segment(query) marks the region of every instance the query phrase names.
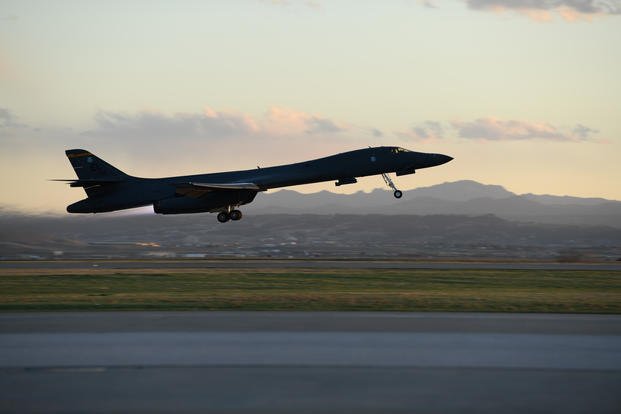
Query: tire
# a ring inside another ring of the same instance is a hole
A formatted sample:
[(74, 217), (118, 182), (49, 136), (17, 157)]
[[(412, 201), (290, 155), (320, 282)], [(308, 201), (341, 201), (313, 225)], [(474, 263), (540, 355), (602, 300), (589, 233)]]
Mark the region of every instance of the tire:
[(225, 222), (229, 221), (230, 218), (228, 213), (226, 212), (219, 212), (217, 216), (217, 220), (221, 223), (225, 223)]
[(403, 194), (402, 195), (402, 191), (398, 190), (395, 190), (393, 194), (395, 198), (399, 199), (401, 198)]
[(239, 210), (232, 210), (229, 214), (231, 220), (236, 221), (240, 220), (242, 217), (242, 212)]

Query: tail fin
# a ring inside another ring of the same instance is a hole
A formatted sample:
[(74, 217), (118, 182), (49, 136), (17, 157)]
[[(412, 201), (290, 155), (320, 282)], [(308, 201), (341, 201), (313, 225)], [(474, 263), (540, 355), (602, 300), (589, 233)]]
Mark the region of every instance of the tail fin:
[(85, 180), (120, 181), (130, 177), (129, 176), (88, 151), (81, 149), (72, 149), (65, 151), (66, 155), (80, 180)]
[(65, 152), (78, 177), (78, 180), (69, 180), (72, 187), (83, 187), (88, 197), (109, 194), (115, 191), (119, 183), (125, 181), (131, 177), (94, 155), (88, 151), (81, 149), (70, 149)]

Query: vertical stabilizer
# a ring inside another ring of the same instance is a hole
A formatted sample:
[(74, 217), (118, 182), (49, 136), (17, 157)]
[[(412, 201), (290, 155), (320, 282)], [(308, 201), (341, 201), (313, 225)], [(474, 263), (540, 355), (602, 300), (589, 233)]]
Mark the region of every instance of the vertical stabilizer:
[(65, 151), (68, 158), (79, 179), (82, 180), (122, 180), (128, 178), (129, 176), (86, 150), (80, 149), (71, 149)]
[(70, 149), (65, 152), (78, 178), (70, 184), (73, 187), (83, 187), (88, 197), (91, 197), (104, 194), (109, 194), (115, 191), (119, 183), (125, 181), (131, 177), (88, 151), (81, 149)]

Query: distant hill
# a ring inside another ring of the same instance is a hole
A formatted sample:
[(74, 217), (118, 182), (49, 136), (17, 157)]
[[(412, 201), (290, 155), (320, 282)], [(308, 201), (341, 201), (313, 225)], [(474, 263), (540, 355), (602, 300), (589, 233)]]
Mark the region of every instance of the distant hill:
[(416, 198), (433, 198), (450, 201), (465, 201), (482, 198), (497, 199), (509, 198), (516, 195), (499, 185), (489, 185), (483, 184), (470, 180), (460, 180), (462, 181), (449, 182), (428, 187), (422, 187), (406, 192)]
[(518, 195), (496, 185), (486, 185), (471, 181), (459, 181), (406, 191), (402, 199), (396, 200), (390, 191), (378, 190), (347, 195), (323, 191), (311, 195), (289, 190), (260, 193), (253, 204), (242, 207), (246, 217), (240, 222), (221, 224), (210, 214), (167, 216), (131, 212), (91, 215), (27, 215), (0, 207), (0, 259), (78, 258), (227, 257), (380, 257), (427, 258), (506, 258), (560, 260), (619, 260), (621, 253), (621, 202), (595, 198), (525, 194)]
[(492, 214), (505, 219), (545, 223), (587, 225), (607, 225), (621, 228), (621, 202), (597, 198), (583, 198), (567, 196), (537, 195), (531, 194), (517, 195), (498, 185), (486, 185), (468, 179), (405, 191), (402, 200), (394, 199), (390, 191), (377, 189), (369, 193), (359, 192), (348, 195), (323, 191), (306, 195), (292, 190), (282, 190), (260, 194), (250, 206), (246, 207), (247, 211), (256, 214), (392, 214), (409, 215), (446, 214), (471, 215)]
[[(369, 214), (392, 215), (454, 215), (469, 216), (492, 215), (509, 220), (547, 224), (562, 224), (584, 226), (607, 226), (621, 228), (621, 201), (608, 200), (601, 198), (584, 198), (569, 196), (563, 196), (527, 194), (519, 195), (507, 190), (503, 186), (482, 184), (471, 180), (462, 180), (404, 191), (403, 199), (394, 199), (391, 191), (380, 189), (367, 193), (361, 191), (351, 194), (342, 194), (325, 191), (308, 194), (304, 194), (290, 189), (274, 190), (258, 194), (253, 204), (241, 207), (246, 216), (270, 214), (317, 214), (321, 215), (344, 214), (364, 215)], [(14, 211), (0, 206), (0, 215), (14, 214)], [(124, 215), (128, 212), (116, 212), (104, 216)]]

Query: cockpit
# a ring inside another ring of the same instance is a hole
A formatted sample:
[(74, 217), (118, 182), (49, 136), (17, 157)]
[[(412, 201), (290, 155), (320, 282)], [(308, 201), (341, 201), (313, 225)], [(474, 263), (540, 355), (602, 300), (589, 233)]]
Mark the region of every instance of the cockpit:
[(393, 154), (396, 154), (410, 152), (410, 151), (400, 147), (394, 147), (390, 149)]

